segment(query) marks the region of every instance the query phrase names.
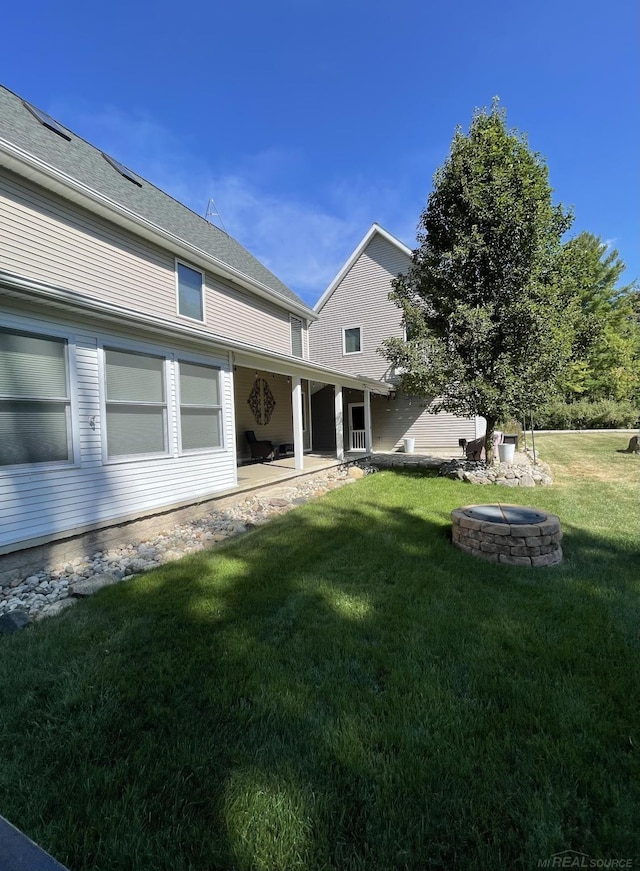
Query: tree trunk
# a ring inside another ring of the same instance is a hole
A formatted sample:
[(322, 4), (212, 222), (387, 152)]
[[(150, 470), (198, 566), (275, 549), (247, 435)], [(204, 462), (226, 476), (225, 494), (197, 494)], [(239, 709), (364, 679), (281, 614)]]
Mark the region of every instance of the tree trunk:
[(497, 421), (496, 418), (486, 417), (485, 449), (485, 456), (487, 464), (489, 465), (493, 463), (493, 438), (495, 427)]

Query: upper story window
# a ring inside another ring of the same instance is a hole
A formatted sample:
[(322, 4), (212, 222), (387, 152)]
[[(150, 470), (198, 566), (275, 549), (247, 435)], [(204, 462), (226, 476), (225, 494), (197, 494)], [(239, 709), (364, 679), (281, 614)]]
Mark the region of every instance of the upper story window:
[(343, 354), (346, 355), (350, 354), (361, 353), (362, 349), (361, 338), (361, 328), (359, 325), (354, 327), (347, 327), (343, 328)]
[(292, 356), (303, 358), (303, 323), (301, 319), (291, 315), (290, 317), (291, 339), (291, 352)]
[(177, 261), (176, 266), (177, 279), (178, 311), (180, 315), (200, 321), (204, 321), (204, 277), (202, 272)]
[(166, 387), (165, 383), (165, 358), (157, 356), (105, 348), (106, 403), (107, 455), (109, 459), (128, 456), (168, 454)]
[(71, 416), (68, 369), (67, 343), (64, 339), (2, 329), (0, 333), (0, 466), (72, 461)]
[(220, 372), (218, 368), (205, 365), (192, 363), (181, 360), (179, 364), (181, 448), (183, 452), (222, 447), (222, 415), (220, 381)]

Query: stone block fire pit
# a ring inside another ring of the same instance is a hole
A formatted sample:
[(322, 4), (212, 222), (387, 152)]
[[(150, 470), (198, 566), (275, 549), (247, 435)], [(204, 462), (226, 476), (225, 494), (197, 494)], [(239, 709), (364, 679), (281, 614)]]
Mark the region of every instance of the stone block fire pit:
[(526, 507), (499, 503), (487, 505), (473, 505), (451, 511), (452, 527), (452, 539), (454, 546), (469, 554), (489, 561), (520, 566), (550, 566), (559, 564), (562, 560), (562, 550), (560, 544), (562, 536), (559, 518), (555, 515)]

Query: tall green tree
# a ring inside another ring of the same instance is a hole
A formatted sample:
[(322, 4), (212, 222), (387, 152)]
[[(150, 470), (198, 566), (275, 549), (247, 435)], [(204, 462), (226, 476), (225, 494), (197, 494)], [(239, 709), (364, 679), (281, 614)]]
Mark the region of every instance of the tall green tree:
[(552, 279), (563, 236), (573, 219), (560, 205), (554, 205), (545, 161), (530, 149), (525, 136), (507, 128), (506, 115), (495, 100), (491, 110), (476, 110), (468, 134), (458, 128), (447, 159), (435, 174), (433, 189), (419, 223), (418, 241), (408, 273), (394, 280), (391, 297), (402, 308), (407, 340), (393, 338), (383, 342), (383, 353), (401, 373), (400, 384), (409, 393), (436, 399), (434, 408), (462, 416), (481, 415), (487, 420), (485, 451), (489, 460), (495, 423), (540, 405), (551, 392), (558, 372), (570, 357), (573, 335), (567, 326), (557, 285)]
[(618, 288), (618, 280), (626, 268), (617, 250), (611, 248), (599, 237), (587, 232), (583, 232), (565, 243), (556, 263), (556, 280), (568, 314), (572, 316), (575, 333), (574, 350), (570, 366), (559, 376), (559, 386), (564, 399), (570, 402), (579, 396), (592, 400), (606, 399), (631, 400), (640, 395), (640, 328), (636, 314), (638, 290), (634, 284)]

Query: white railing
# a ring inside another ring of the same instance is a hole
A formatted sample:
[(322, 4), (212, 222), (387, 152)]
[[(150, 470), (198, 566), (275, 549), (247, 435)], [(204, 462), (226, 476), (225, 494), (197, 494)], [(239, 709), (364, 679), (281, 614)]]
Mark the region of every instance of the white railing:
[(356, 451), (366, 451), (366, 430), (351, 430), (351, 450)]

